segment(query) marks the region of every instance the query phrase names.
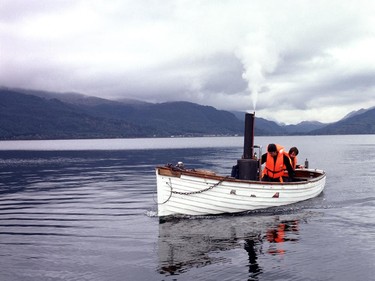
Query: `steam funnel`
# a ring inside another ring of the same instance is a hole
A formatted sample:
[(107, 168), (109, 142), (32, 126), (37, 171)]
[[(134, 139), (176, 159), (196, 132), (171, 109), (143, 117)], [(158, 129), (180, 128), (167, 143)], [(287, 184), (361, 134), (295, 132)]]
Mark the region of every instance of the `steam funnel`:
[(245, 122), (244, 141), (244, 149), (243, 158), (246, 159), (252, 159), (253, 157), (254, 136), (254, 127), (255, 113), (251, 114), (252, 113), (246, 113), (245, 118)]
[(237, 162), (239, 170), (239, 179), (252, 180), (256, 180), (258, 171), (258, 161), (253, 159), (254, 141), (254, 127), (255, 113), (251, 114), (252, 113), (246, 113), (245, 118), (244, 144), (243, 158), (238, 160)]

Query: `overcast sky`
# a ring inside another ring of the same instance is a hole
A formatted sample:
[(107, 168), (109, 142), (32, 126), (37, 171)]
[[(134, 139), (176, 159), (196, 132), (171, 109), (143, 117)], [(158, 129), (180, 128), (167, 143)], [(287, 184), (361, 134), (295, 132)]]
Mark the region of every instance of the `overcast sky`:
[(153, 102), (177, 101), (184, 100), (227, 110), (256, 111), (256, 116), (291, 124), (306, 120), (329, 122), (336, 121), (351, 111), (375, 106), (375, 1), (371, 0), (313, 0), (309, 1), (261, 0), (77, 0), (0, 0), (0, 85), (4, 86), (61, 92), (76, 92), (110, 99), (131, 98)]

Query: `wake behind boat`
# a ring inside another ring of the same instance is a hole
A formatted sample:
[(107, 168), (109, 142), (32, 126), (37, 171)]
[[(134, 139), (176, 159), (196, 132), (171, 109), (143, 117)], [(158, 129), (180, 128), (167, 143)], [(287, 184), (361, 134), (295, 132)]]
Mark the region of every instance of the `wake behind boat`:
[(316, 197), (324, 190), (326, 175), (324, 171), (316, 169), (296, 169), (293, 181), (289, 182), (270, 182), (260, 181), (261, 175), (261, 162), (253, 158), (254, 147), (259, 147), (261, 156), (261, 147), (253, 145), (254, 131), (254, 114), (246, 114), (245, 127), (244, 157), (237, 162), (239, 173), (238, 177), (219, 175), (214, 172), (204, 170), (186, 169), (183, 164), (160, 166), (156, 167), (158, 216), (161, 217), (175, 215), (211, 215), (229, 213), (236, 213), (291, 204)]

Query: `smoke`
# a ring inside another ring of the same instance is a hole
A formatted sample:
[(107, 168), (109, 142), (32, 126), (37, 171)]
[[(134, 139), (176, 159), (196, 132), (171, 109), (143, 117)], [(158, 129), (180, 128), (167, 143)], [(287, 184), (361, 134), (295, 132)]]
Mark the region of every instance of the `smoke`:
[(272, 39), (261, 32), (252, 33), (247, 35), (243, 44), (238, 49), (237, 56), (242, 62), (244, 69), (242, 76), (242, 78), (246, 80), (248, 84), (247, 90), (250, 92), (254, 111), (256, 110), (256, 106), (258, 99), (258, 95), (262, 92), (262, 88), (266, 85), (266, 75), (274, 71), (278, 63), (279, 53)]

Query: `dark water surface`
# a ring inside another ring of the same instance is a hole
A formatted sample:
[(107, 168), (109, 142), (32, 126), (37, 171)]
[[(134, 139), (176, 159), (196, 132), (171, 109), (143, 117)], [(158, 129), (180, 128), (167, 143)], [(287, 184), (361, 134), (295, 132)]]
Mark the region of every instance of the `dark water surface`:
[(223, 138), (69, 141), (15, 142), (0, 142), (0, 281), (27, 280), (198, 280), (375, 280), (375, 135), (364, 136), (340, 136), (256, 138), (255, 142), (264, 146), (271, 142), (281, 143), (287, 147), (296, 145), (300, 150), (300, 163), (308, 157), (311, 167), (327, 170), (327, 183), (324, 192), (316, 198), (286, 207), (244, 214), (171, 220), (161, 223), (156, 216), (156, 184), (154, 170), (156, 165), (183, 161), (187, 167), (210, 169), (227, 175), (242, 153), (242, 138)]

